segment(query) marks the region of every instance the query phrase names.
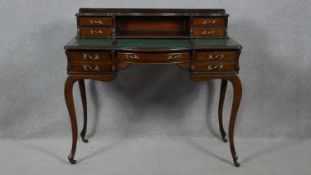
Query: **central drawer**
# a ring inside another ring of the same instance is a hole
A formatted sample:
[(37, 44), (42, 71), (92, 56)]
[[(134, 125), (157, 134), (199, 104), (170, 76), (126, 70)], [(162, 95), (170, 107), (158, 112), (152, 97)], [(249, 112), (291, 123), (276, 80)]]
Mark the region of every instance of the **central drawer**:
[(145, 52), (118, 52), (117, 55), (117, 62), (120, 63), (181, 63), (190, 62), (190, 53), (188, 52), (173, 52), (165, 53), (151, 52), (153, 53)]

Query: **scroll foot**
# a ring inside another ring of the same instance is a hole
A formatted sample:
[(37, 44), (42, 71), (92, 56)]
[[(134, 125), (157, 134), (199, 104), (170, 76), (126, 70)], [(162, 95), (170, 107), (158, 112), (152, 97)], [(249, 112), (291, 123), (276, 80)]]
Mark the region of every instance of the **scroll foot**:
[(240, 167), (240, 163), (237, 162), (237, 158), (233, 160), (235, 168), (236, 167)]
[(223, 136), (222, 137), (223, 142), (227, 143), (228, 141), (225, 135)]
[(71, 159), (71, 154), (70, 156), (69, 154), (68, 159), (71, 164), (76, 164), (76, 159), (75, 161), (72, 157)]
[(85, 132), (81, 132), (80, 137), (81, 135), (82, 140), (84, 143), (88, 143), (89, 142), (88, 139), (85, 138)]

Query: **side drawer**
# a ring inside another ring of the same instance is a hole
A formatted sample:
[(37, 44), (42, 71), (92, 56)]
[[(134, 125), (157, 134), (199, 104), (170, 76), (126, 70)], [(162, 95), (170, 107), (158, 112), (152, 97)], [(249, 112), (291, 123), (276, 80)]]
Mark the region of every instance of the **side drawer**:
[(87, 62), (92, 62), (107, 61), (111, 61), (111, 52), (107, 51), (68, 51), (67, 53), (68, 61), (72, 63)]
[(197, 51), (196, 54), (196, 58), (195, 56), (196, 61), (233, 61), (237, 60), (238, 55), (237, 52), (227, 52), (209, 51)]
[(202, 62), (198, 63), (198, 62), (194, 64), (194, 71), (197, 72), (234, 72), (238, 71), (238, 67), (233, 63), (218, 63)]
[(140, 53), (132, 52), (118, 52), (117, 55), (117, 60), (118, 62), (133, 63), (179, 63), (190, 62), (190, 53), (188, 52), (165, 53), (144, 53), (138, 52)]
[(196, 29), (192, 29), (193, 33), (193, 36), (197, 38), (210, 38), (225, 37), (226, 35), (225, 29), (223, 28), (194, 28)]
[(80, 17), (79, 16), (78, 21), (79, 26), (100, 26), (105, 27), (103, 26), (111, 27), (113, 23), (112, 22), (112, 18), (110, 17)]
[(225, 18), (217, 18), (201, 17), (195, 17), (197, 18), (193, 18), (192, 23), (193, 26), (196, 27), (202, 27), (219, 26), (225, 26)]
[(112, 72), (112, 64), (111, 62), (108, 62), (104, 63), (92, 63), (74, 64), (68, 64), (68, 68), (67, 69), (69, 73), (93, 73), (108, 72)]
[(98, 28), (79, 28), (79, 36), (82, 38), (104, 38), (110, 36), (112, 36), (112, 28), (100, 28), (96, 27)]

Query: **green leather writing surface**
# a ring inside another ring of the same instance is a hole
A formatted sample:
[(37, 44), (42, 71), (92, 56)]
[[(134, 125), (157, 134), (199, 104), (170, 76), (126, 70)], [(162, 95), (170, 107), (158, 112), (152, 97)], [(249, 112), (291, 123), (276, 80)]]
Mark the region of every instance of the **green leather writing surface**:
[[(124, 47), (147, 48), (193, 48), (192, 44), (190, 40), (191, 39), (118, 39), (117, 38), (115, 47), (120, 48)], [(228, 38), (230, 39), (194, 39), (193, 41), (194, 45), (201, 48), (203, 48), (224, 47), (222, 48), (231, 47), (238, 48), (242, 46), (241, 45), (232, 39)], [(84, 47), (82, 46), (91, 47), (107, 47), (111, 46), (112, 42), (112, 38), (98, 39), (80, 39), (74, 38), (64, 47)]]
[(119, 39), (118, 38), (116, 47), (142, 47), (146, 48), (151, 47), (149, 48), (162, 47), (182, 47), (187, 48), (191, 47), (190, 42), (188, 39)]
[(230, 38), (226, 39), (195, 39), (194, 42), (197, 46), (204, 47), (212, 47), (216, 46), (231, 47), (241, 47), (241, 45), (234, 40)]
[(66, 46), (74, 46), (72, 47), (81, 46), (110, 46), (112, 41), (112, 39), (111, 38), (99, 39), (79, 39), (75, 38), (71, 40)]

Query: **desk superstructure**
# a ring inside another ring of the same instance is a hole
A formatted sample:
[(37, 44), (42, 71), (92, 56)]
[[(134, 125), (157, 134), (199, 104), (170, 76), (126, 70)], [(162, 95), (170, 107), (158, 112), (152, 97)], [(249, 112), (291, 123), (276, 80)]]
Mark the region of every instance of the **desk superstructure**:
[(80, 134), (84, 143), (89, 141), (85, 138), (87, 125), (87, 106), (84, 79), (90, 79), (104, 81), (111, 81), (117, 76), (117, 72), (128, 67), (132, 64), (174, 64), (183, 70), (188, 71), (191, 79), (197, 81), (205, 81), (213, 79), (220, 79), (221, 83), (218, 118), (220, 131), (223, 141), (227, 142), (226, 135), (222, 121), (222, 112), (228, 80), (233, 84), (233, 100), (228, 132), (231, 153), (233, 158), (234, 165), (239, 166), (234, 144), (234, 127), (242, 93), (242, 89), (241, 82), (238, 76), (239, 66), (239, 58), (242, 46), (232, 39), (227, 36), (228, 16), (224, 9), (115, 9), (93, 8), (81, 8), (76, 15), (77, 19), (77, 36), (68, 43), (65, 47), (68, 62), (67, 67), (68, 77), (65, 84), (65, 98), (71, 121), (72, 133), (72, 146), (70, 154), (68, 158), (72, 164), (77, 163), (74, 159), (76, 151), (78, 132), (77, 121), (74, 106), (72, 89), (75, 82), (79, 83), (80, 91), (82, 99), (84, 120), (83, 124), (83, 128)]

